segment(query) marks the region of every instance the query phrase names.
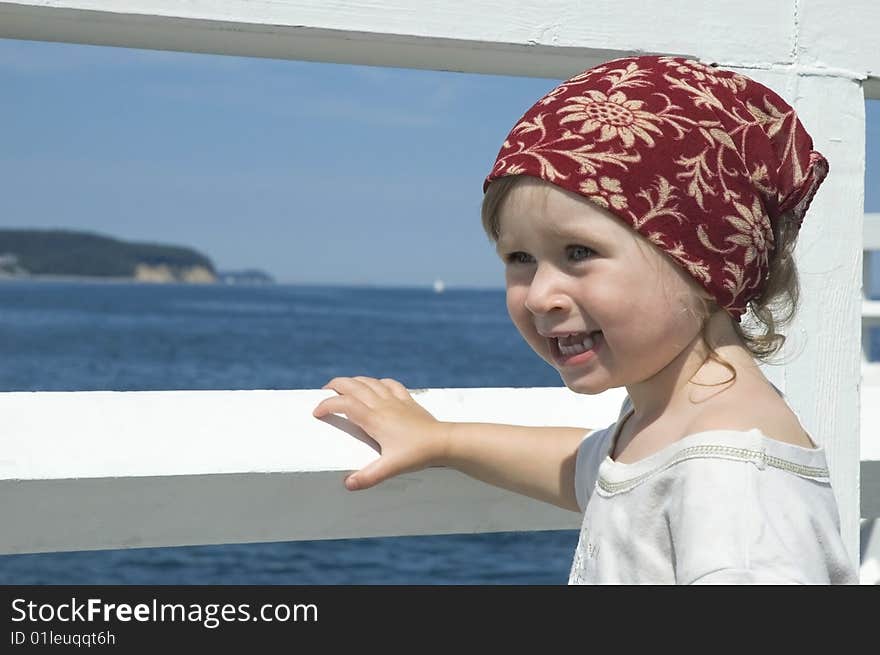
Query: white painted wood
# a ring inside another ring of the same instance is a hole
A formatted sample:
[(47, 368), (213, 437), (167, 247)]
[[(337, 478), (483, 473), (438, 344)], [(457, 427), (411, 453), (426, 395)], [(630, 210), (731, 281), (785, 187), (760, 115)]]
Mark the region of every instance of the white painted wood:
[(880, 387), (880, 362), (863, 362), (862, 369), (862, 381), (863, 387), (875, 386)]
[[(344, 490), (343, 477), (378, 457), (367, 436), (351, 426), (344, 432), (342, 419), (321, 422), (310, 415), (314, 406), (333, 391), (231, 391), (0, 393), (0, 415), (5, 425), (0, 437), (0, 525), (0, 553), (7, 553), (407, 535), (579, 528), (580, 515), (483, 484), (453, 470), (438, 468), (397, 477), (361, 493)], [(442, 420), (506, 422), (525, 425), (550, 424), (602, 428), (615, 420), (624, 391), (619, 388), (594, 397), (577, 395), (564, 388), (531, 389), (436, 389), (413, 393), (420, 403)], [(863, 425), (880, 425), (880, 387), (865, 395)], [(871, 516), (880, 516), (880, 494), (861, 503)], [(880, 462), (880, 449), (875, 432), (863, 451)], [(880, 477), (867, 484), (880, 491)]]
[(862, 302), (862, 313), (864, 320), (864, 326), (875, 326), (880, 325), (880, 301), (869, 301), (867, 300)]
[(862, 303), (862, 250), (857, 246), (863, 239), (863, 189), (865, 133), (864, 117), (865, 107), (861, 87), (848, 79), (799, 75), (791, 71), (753, 69), (743, 72), (774, 89), (794, 106), (813, 138), (815, 147), (831, 161), (831, 172), (813, 201), (802, 228), (795, 253), (801, 284), (800, 306), (793, 324), (786, 330), (787, 338), (783, 352), (783, 366), (777, 368), (774, 379), (813, 435), (825, 446), (841, 513), (842, 534), (854, 560), (858, 553), (860, 404)]
[[(857, 29), (856, 37), (850, 31), (814, 34), (813, 22), (799, 19), (801, 2), (782, 3), (759, 0), (718, 0), (709, 4), (683, 0), (646, 3), (639, 0), (547, 0), (543, 2), (397, 0), (393, 2), (296, 0), (206, 0), (183, 2), (176, 0), (14, 0), (0, 3), (0, 36), (146, 48), (347, 63), (563, 78), (605, 60), (637, 52), (694, 55), (745, 68), (792, 64), (796, 52), (809, 62), (802, 71), (862, 80), (875, 68), (870, 57), (874, 30), (870, 22), (834, 20), (843, 29)], [(835, 37), (843, 44), (863, 41), (865, 57), (806, 57)], [(851, 13), (872, 15), (873, 7), (865, 0)], [(801, 24), (811, 27), (810, 38), (800, 37)]]
[[(310, 414), (321, 399), (335, 395), (331, 390), (292, 391), (51, 392), (0, 394), (0, 526), (0, 553), (7, 553), (382, 536), (578, 528), (581, 515), (481, 483), (453, 470), (438, 468), (394, 478), (366, 491), (350, 492), (343, 487), (344, 476), (378, 457), (370, 438), (350, 423), (351, 434), (335, 426), (347, 423), (338, 416), (325, 423)], [(507, 422), (525, 425), (563, 425), (602, 428), (616, 419), (624, 391), (616, 390), (594, 397), (577, 395), (565, 388), (538, 389), (458, 389), (415, 392), (413, 396), (441, 420)]]
[[(874, 459), (866, 459), (861, 462), (860, 479), (860, 484), (861, 502), (860, 507), (862, 518), (876, 519), (880, 518), (880, 460)], [(876, 450), (877, 432), (876, 434), (876, 427), (871, 437), (874, 450)]]
[(865, 213), (864, 218), (864, 233), (863, 250), (880, 250), (880, 213)]
[(828, 0), (795, 0), (790, 4), (794, 7), (797, 43), (795, 47), (800, 61), (807, 66), (865, 72), (868, 76), (865, 82), (865, 92), (868, 97), (880, 98), (880, 49), (878, 45), (877, 31), (880, 26), (880, 3), (869, 1), (838, 3)]
[[(866, 385), (861, 389), (861, 415), (859, 419), (861, 423), (861, 460), (880, 463), (880, 385), (870, 387)], [(880, 494), (875, 500), (880, 510)], [(872, 516), (880, 516), (879, 511)], [(880, 478), (876, 481), (880, 485)]]
[[(860, 511), (861, 517), (873, 520), (874, 527), (870, 549), (862, 548), (863, 582), (866, 575), (877, 575), (870, 584), (880, 583), (880, 466), (880, 364), (872, 364), (863, 369), (863, 382), (861, 389), (860, 419), (861, 423), (860, 456), (861, 461), (859, 489), (860, 493)], [(865, 570), (867, 551), (874, 560), (867, 565), (872, 572)], [(861, 534), (864, 541), (865, 533), (863, 524)]]
[(880, 520), (874, 519), (865, 519), (861, 521), (860, 564), (860, 584), (875, 585), (880, 584)]
[(871, 330), (880, 326), (880, 301), (868, 299), (868, 291), (871, 286), (873, 261), (878, 255), (870, 252), (880, 250), (880, 213), (866, 213), (864, 217), (863, 236), (863, 255), (862, 292), (863, 296), (862, 317), (862, 353), (863, 361), (862, 384), (880, 384), (880, 363), (873, 363), (869, 362), (871, 351)]

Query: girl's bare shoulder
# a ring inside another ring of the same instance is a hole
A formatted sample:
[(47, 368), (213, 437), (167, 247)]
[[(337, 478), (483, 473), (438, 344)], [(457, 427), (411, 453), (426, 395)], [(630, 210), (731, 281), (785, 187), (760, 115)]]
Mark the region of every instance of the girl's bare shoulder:
[(810, 449), (818, 447), (802, 426), (798, 418), (785, 400), (770, 386), (764, 387), (752, 385), (737, 390), (731, 389), (729, 397), (726, 392), (705, 402), (703, 407), (695, 416), (688, 428), (687, 435), (710, 430), (737, 430), (746, 431), (757, 428), (766, 436), (772, 439)]

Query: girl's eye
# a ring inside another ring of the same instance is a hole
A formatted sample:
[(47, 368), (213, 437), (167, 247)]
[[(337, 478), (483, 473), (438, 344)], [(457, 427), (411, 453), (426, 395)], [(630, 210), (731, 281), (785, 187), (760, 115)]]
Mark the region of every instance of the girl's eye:
[(595, 251), (587, 247), (578, 245), (576, 246), (568, 246), (569, 254), (572, 259), (576, 261), (582, 261), (595, 254)]
[[(590, 247), (576, 245), (578, 246), (569, 246), (567, 249), (569, 257), (575, 261), (583, 261), (596, 254)], [(520, 251), (516, 251), (507, 255), (506, 259), (508, 263), (519, 264), (526, 264), (531, 263), (534, 261), (530, 254)]]
[(519, 251), (511, 253), (507, 256), (507, 261), (510, 263), (516, 263), (521, 264), (530, 263), (531, 256), (524, 252)]

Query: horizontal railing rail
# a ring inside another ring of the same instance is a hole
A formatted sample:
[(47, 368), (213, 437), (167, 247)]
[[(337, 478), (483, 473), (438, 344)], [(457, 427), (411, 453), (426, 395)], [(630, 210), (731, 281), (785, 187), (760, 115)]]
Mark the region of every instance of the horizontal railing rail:
[(880, 251), (880, 213), (866, 213), (864, 217), (863, 234), (863, 254), (865, 258), (863, 266), (863, 291), (865, 295), (862, 302), (862, 339), (863, 347), (862, 384), (868, 386), (880, 386), (880, 362), (870, 362), (871, 352), (871, 329), (880, 328), (880, 300), (874, 300), (868, 297), (872, 276), (871, 268), (868, 258), (870, 251)]
[(869, 212), (864, 214), (863, 241), (863, 250), (880, 250), (880, 213), (871, 213)]
[[(340, 416), (318, 421), (310, 413), (318, 401), (335, 393), (324, 390), (269, 391), (55, 392), (0, 394), (0, 414), (5, 422), (0, 437), (0, 525), (0, 553), (11, 553), (436, 534), (573, 529), (579, 527), (581, 515), (482, 483), (451, 469), (437, 467), (393, 478), (365, 491), (347, 492), (342, 478), (378, 457), (374, 441)], [(519, 389), (431, 389), (413, 393), (420, 403), (443, 420), (577, 426), (601, 428), (616, 420), (624, 390), (614, 389), (594, 397), (576, 394), (563, 387)], [(880, 517), (880, 448), (875, 439), (880, 416), (880, 389), (866, 389), (863, 408), (862, 516)]]

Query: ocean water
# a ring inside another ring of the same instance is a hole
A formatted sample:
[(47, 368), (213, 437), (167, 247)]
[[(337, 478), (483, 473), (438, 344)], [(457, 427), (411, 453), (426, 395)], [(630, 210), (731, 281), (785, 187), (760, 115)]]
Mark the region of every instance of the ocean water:
[[(334, 376), (394, 377), (409, 387), (529, 387), (562, 385), (557, 374), (528, 349), (507, 317), (503, 290), (447, 290), (440, 295), (429, 289), (273, 286), (256, 287), (0, 281), (0, 391), (149, 390), (204, 389), (288, 389), (319, 388)], [(578, 531), (539, 532), (337, 540), (14, 555), (0, 556), (0, 584), (565, 584)]]

